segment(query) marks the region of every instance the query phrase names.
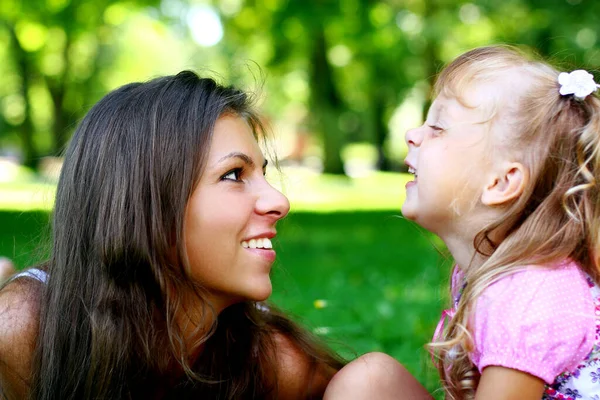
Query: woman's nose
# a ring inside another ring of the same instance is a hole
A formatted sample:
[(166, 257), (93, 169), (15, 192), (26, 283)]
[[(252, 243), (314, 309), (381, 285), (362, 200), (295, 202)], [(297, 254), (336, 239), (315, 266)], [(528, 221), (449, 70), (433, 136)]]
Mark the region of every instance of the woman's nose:
[(285, 195), (275, 188), (269, 183), (266, 180), (256, 203), (256, 211), (260, 214), (273, 216), (274, 222), (285, 217), (288, 213), (290, 209), (290, 204), (288, 199)]

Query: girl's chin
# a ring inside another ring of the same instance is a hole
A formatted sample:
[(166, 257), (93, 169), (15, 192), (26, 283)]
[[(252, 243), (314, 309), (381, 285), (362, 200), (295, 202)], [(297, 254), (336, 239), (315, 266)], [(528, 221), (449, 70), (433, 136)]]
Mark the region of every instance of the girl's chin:
[(405, 202), (401, 208), (401, 210), (403, 217), (409, 220), (414, 221), (416, 216), (414, 211), (410, 205)]

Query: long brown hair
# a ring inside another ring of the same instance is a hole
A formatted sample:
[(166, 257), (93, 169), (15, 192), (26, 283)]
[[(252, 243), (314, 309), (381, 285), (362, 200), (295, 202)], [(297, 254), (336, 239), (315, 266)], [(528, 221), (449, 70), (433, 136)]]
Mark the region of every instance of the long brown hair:
[[(53, 218), (53, 246), (47, 268), (48, 280), (42, 291), (39, 335), (34, 357), (31, 399), (110, 399), (187, 397), (223, 399), (264, 398), (277, 395), (274, 333), (287, 335), (315, 363), (320, 362), (339, 368), (343, 363), (308, 333), (272, 307), (266, 312), (251, 301), (229, 307), (218, 316), (203, 294), (205, 289), (188, 277), (183, 236), (183, 224), (186, 205), (203, 170), (215, 123), (220, 116), (229, 113), (246, 119), (259, 138), (264, 131), (247, 95), (237, 89), (221, 86), (211, 79), (202, 79), (192, 72), (185, 71), (173, 76), (162, 77), (145, 83), (128, 84), (108, 94), (91, 109), (79, 125), (67, 149), (58, 187)], [(207, 321), (216, 321), (208, 331), (198, 331), (198, 340), (190, 346), (174, 318), (184, 305), (182, 293), (194, 293)], [(202, 346), (201, 356), (192, 362), (189, 356)]]
[(529, 171), (530, 183), (520, 197), (505, 207), (502, 217), (484, 229), (475, 237), (474, 248), (485, 261), (463, 267), (466, 284), (455, 315), (445, 330), (445, 341), (429, 344), (439, 355), (439, 371), (449, 396), (456, 399), (473, 399), (479, 376), (468, 356), (473, 344), (468, 322), (478, 297), (489, 285), (521, 269), (526, 265), (539, 264), (551, 265), (568, 258), (576, 261), (587, 274), (600, 284), (599, 260), (600, 238), (600, 195), (597, 182), (600, 178), (600, 100), (593, 94), (582, 100), (559, 95), (558, 70), (514, 48), (506, 46), (493, 46), (475, 49), (460, 56), (446, 67), (439, 77), (436, 86), (436, 92), (460, 99), (472, 84), (492, 81), (511, 69), (526, 78), (526, 85), (519, 88), (503, 111), (502, 117), (512, 119), (507, 140), (502, 142)]

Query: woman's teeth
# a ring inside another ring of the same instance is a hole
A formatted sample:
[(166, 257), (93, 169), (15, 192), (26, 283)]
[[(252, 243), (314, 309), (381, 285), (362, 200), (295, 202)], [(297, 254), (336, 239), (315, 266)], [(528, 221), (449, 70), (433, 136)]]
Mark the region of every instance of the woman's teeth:
[(242, 241), (242, 247), (247, 248), (255, 249), (256, 248), (272, 249), (272, 244), (270, 239), (268, 238), (260, 238), (256, 239), (252, 239), (248, 241)]
[(412, 168), (414, 167), (409, 167), (408, 170), (409, 173), (415, 175), (416, 177), (416, 169)]

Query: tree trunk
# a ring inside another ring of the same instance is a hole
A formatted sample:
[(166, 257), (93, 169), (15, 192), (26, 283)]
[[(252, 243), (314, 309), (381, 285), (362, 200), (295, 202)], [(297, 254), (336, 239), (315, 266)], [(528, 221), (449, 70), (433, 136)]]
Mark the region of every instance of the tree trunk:
[[(436, 46), (437, 42), (437, 38), (427, 37), (429, 38), (425, 38), (426, 41), (424, 53), (425, 67), (425, 76), (427, 80), (429, 88), (423, 105), (422, 116), (423, 121), (426, 121), (427, 114), (433, 100), (433, 88), (437, 75), (440, 62), (437, 56), (437, 50)], [(432, 21), (433, 10), (435, 7), (434, 0), (425, 0), (424, 21)]]
[(18, 40), (14, 26), (8, 25), (11, 38), (11, 42), (17, 66), (22, 79), (21, 90), (20, 90), (24, 103), (24, 118), (22, 123), (18, 126), (23, 152), (23, 164), (33, 169), (37, 169), (38, 163), (38, 153), (33, 138), (34, 129), (31, 117), (31, 106), (28, 93), (30, 88), (31, 70), (30, 58), (26, 51), (21, 46)]
[(324, 172), (334, 174), (345, 174), (341, 154), (341, 149), (344, 142), (344, 138), (338, 122), (342, 105), (333, 80), (333, 74), (326, 55), (326, 40), (322, 23), (316, 27), (314, 45), (311, 56), (310, 85), (311, 98), (310, 111), (314, 119), (314, 125), (322, 139), (324, 154)]
[(380, 90), (374, 89), (371, 96), (373, 125), (375, 138), (375, 143), (377, 154), (376, 168), (381, 171), (391, 171), (391, 164), (385, 150), (385, 143), (388, 136), (388, 131), (387, 122), (385, 116), (385, 94)]
[(61, 154), (66, 145), (67, 137), (66, 131), (67, 129), (67, 125), (65, 113), (63, 107), (65, 92), (65, 88), (63, 82), (60, 81), (49, 84), (49, 88), (53, 105), (53, 117), (54, 119), (52, 129), (52, 139), (53, 137), (52, 149), (53, 155), (57, 156)]
[(69, 50), (71, 46), (71, 38), (69, 32), (65, 31), (67, 38), (62, 56), (65, 67), (61, 74), (54, 78), (47, 78), (46, 82), (52, 99), (52, 108), (54, 120), (52, 127), (52, 151), (55, 156), (61, 155), (66, 146), (69, 139), (68, 129), (70, 124), (70, 119), (64, 105), (67, 88), (67, 78), (69, 75)]

